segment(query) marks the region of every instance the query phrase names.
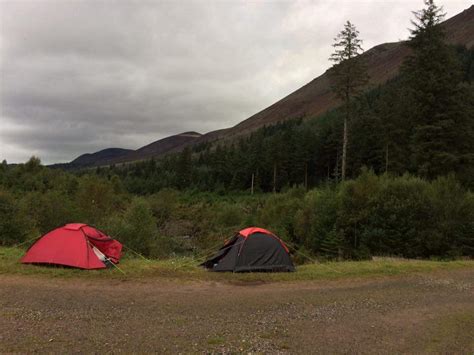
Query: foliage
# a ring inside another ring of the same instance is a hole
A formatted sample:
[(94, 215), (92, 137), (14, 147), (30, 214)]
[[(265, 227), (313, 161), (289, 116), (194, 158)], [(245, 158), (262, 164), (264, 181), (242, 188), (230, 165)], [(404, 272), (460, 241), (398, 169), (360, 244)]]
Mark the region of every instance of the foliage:
[[(409, 103), (410, 109), (408, 118), (411, 123), (410, 141), (412, 170), (421, 176), (431, 179), (451, 173), (466, 175), (466, 170), (473, 164), (474, 135), (472, 87), (463, 83), (466, 77), (462, 70), (462, 64), (460, 56), (456, 54), (455, 49), (448, 46), (445, 42), (446, 35), (443, 28), (439, 24), (444, 16), (441, 8), (437, 7), (433, 0), (425, 0), (425, 8), (415, 13), (416, 20), (411, 22), (415, 28), (411, 31), (412, 35), (409, 44), (412, 50), (402, 69), (402, 74), (405, 81), (405, 89), (411, 98)], [(466, 100), (471, 103), (466, 105)]]
[(331, 70), (330, 74), (333, 84), (333, 89), (337, 96), (347, 104), (350, 99), (361, 90), (368, 80), (365, 63), (361, 59), (360, 55), (363, 51), (362, 46), (362, 41), (359, 37), (359, 32), (351, 22), (347, 21), (342, 31), (336, 37), (333, 46), (336, 49), (329, 59), (335, 63)]
[(343, 126), (343, 134), (341, 168), (341, 179), (345, 181), (347, 166), (347, 148), (349, 139), (348, 124), (353, 115), (351, 106), (351, 102), (355, 96), (359, 93), (368, 81), (367, 69), (362, 57), (359, 55), (363, 52), (362, 45), (362, 41), (359, 37), (359, 32), (353, 24), (347, 21), (343, 29), (337, 36), (333, 45), (336, 49), (329, 59), (335, 63), (329, 72), (329, 76), (332, 82), (332, 89), (336, 95), (344, 103), (345, 114)]
[(0, 188), (0, 245), (11, 245), (23, 242), (29, 234), (31, 226), (28, 221), (25, 215), (21, 213), (20, 209), (12, 194), (7, 191), (5, 191)]
[(122, 242), (131, 250), (135, 252), (146, 256), (150, 256), (153, 248), (158, 236), (155, 219), (148, 203), (143, 198), (134, 198), (123, 214), (117, 215), (112, 215), (109, 219), (104, 222), (104, 229), (109, 233)]
[(36, 191), (27, 193), (19, 200), (18, 205), (23, 216), (28, 216), (35, 230), (42, 234), (54, 229), (58, 226), (78, 220), (78, 209), (70, 199), (66, 195), (59, 191), (55, 190), (49, 190), (42, 193)]
[[(127, 191), (134, 194), (149, 195), (166, 188), (215, 192), (221, 195), (237, 192), (250, 191), (253, 174), (255, 192), (278, 192), (293, 186), (315, 187), (328, 182), (340, 181), (343, 124), (346, 112), (342, 107), (305, 121), (298, 118), (260, 129), (247, 136), (228, 142), (217, 144), (206, 143), (156, 161), (152, 160), (117, 167), (103, 168), (97, 173), (104, 178), (118, 177)], [(412, 92), (415, 84), (411, 78), (414, 69), (404, 69), (401, 76), (393, 79), (384, 86), (374, 88), (352, 100), (351, 108), (354, 118), (348, 122), (349, 139), (346, 178), (355, 178), (359, 176), (362, 168), (366, 166), (377, 174), (389, 173), (398, 176), (409, 173), (432, 180), (453, 173), (465, 187), (474, 187), (474, 146), (474, 87), (470, 77), (474, 63), (474, 48), (449, 47), (445, 50), (455, 56), (453, 63), (461, 63), (459, 76), (449, 77), (451, 89), (443, 89), (443, 96), (438, 103), (428, 105), (432, 113), (422, 116), (432, 121), (427, 123), (439, 133), (425, 137), (432, 143), (423, 143), (419, 134), (423, 130), (418, 101), (424, 97), (429, 98), (433, 87), (424, 81), (417, 84), (417, 91), (427, 90), (416, 95)], [(440, 78), (432, 85), (442, 85), (441, 78), (446, 75), (428, 74)], [(425, 74), (413, 74), (414, 79)], [(420, 161), (419, 153), (425, 157)], [(26, 180), (23, 184), (34, 184)]]
[[(287, 242), (300, 262), (309, 260), (303, 253), (324, 259), (366, 259), (376, 255), (385, 255), (415, 258), (474, 256), (474, 196), (453, 175), (430, 181), (407, 174), (403, 176), (377, 175), (372, 170), (362, 169), (359, 177), (339, 184), (328, 182), (309, 190), (302, 187), (289, 188), (274, 194), (229, 193), (223, 196), (218, 193), (164, 189), (150, 196), (138, 197), (122, 191), (113, 192), (117, 182), (114, 174), (108, 178), (88, 174), (77, 176), (40, 166), (33, 172), (20, 165), (8, 166), (2, 174), (2, 179), (14, 176), (19, 181), (29, 181), (24, 187), (12, 181), (0, 188), (0, 239), (2, 245), (12, 245), (39, 235), (68, 222), (83, 222), (95, 225), (125, 244), (129, 249), (149, 257), (163, 258), (175, 254), (204, 256), (206, 250), (214, 250), (237, 231), (250, 225), (257, 225), (271, 230)], [(38, 179), (44, 179), (41, 184), (36, 183)], [(41, 185), (43, 190), (35, 189)]]
[[(203, 257), (240, 229), (251, 224), (270, 229), (287, 242), (301, 262), (306, 254), (322, 259), (371, 259), (375, 254), (414, 258), (474, 257), (474, 196), (470, 189), (474, 188), (474, 48), (452, 47), (445, 44), (443, 30), (439, 25), (443, 13), (431, 0), (427, 0), (425, 9), (417, 12), (409, 44), (412, 53), (402, 67), (401, 74), (384, 85), (363, 93), (356, 91), (362, 81), (353, 81), (350, 109), (354, 119), (347, 121), (348, 107), (342, 107), (305, 121), (298, 117), (288, 117), (287, 121), (257, 130), (248, 136), (219, 143), (206, 142), (160, 159), (74, 172), (43, 167), (39, 158), (33, 156), (26, 164), (10, 165), (4, 160), (0, 165), (0, 245), (12, 245), (26, 241), (62, 224), (73, 221), (96, 225), (138, 253), (151, 257), (163, 258), (176, 254)], [(337, 45), (338, 64), (331, 73), (343, 75), (358, 57), (360, 46), (355, 28), (348, 22)], [(351, 134), (348, 146), (346, 180), (340, 184), (342, 145), (344, 122)], [(346, 52), (349, 36), (353, 47)]]
[(443, 261), (423, 260), (408, 260), (392, 258), (378, 258), (372, 261), (362, 261), (356, 262), (350, 261), (306, 264), (298, 267), (298, 273), (215, 273), (209, 272), (197, 266), (195, 258), (175, 258), (164, 260), (153, 260), (149, 261), (136, 257), (123, 259), (119, 265), (122, 272), (114, 268), (106, 270), (90, 270), (86, 272), (80, 269), (68, 268), (53, 268), (44, 266), (28, 265), (20, 265), (17, 260), (24, 254), (24, 249), (9, 247), (0, 247), (0, 275), (6, 274), (31, 275), (35, 277), (78, 278), (90, 279), (113, 278), (126, 281), (132, 279), (150, 278), (165, 279), (171, 279), (184, 282), (189, 281), (252, 282), (258, 281), (283, 282), (322, 280), (332, 280), (354, 278), (365, 278), (377, 276), (382, 276), (386, 277), (416, 273), (427, 273), (439, 271), (460, 270), (474, 267), (474, 261), (470, 260)]

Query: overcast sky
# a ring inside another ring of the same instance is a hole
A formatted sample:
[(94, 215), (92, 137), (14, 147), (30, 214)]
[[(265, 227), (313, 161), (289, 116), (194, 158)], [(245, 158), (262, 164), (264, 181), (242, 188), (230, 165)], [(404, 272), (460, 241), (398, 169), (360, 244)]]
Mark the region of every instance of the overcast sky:
[[(234, 125), (285, 96), (321, 74), (328, 68), (333, 39), (348, 18), (360, 29), (366, 50), (379, 43), (407, 39), (412, 11), (423, 8), (422, 0), (389, 0), (247, 1), (66, 1), (0, 1), (0, 160), (5, 159), (9, 162), (24, 162), (34, 153), (46, 163), (69, 161), (80, 154), (110, 147), (136, 148), (169, 135), (192, 130), (202, 133)], [(472, 5), (471, 0), (438, 0), (450, 17)]]

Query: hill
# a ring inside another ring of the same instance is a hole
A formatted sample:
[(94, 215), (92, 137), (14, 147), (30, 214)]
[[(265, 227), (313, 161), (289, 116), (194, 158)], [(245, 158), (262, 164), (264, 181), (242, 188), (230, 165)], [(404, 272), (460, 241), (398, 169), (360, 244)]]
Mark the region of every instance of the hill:
[[(96, 157), (100, 158), (96, 160), (95, 153), (86, 157), (82, 156), (70, 163), (72, 164), (78, 159), (89, 162), (89, 166), (108, 165), (114, 163), (123, 163), (147, 159), (153, 157), (159, 157), (169, 153), (181, 151), (184, 147), (195, 144), (218, 141), (228, 141), (248, 134), (260, 128), (296, 118), (307, 119), (316, 117), (338, 106), (338, 101), (331, 90), (328, 74), (329, 70), (322, 75), (270, 106), (230, 128), (212, 131), (202, 135), (195, 132), (188, 132), (164, 138), (148, 145), (126, 154), (119, 154), (108, 159), (101, 159), (101, 153)], [(369, 69), (370, 81), (369, 85), (373, 87), (380, 85), (397, 76), (400, 67), (409, 52), (408, 46), (403, 42), (387, 43), (376, 46), (367, 51), (363, 54)], [(442, 23), (445, 28), (448, 42), (454, 45), (463, 45), (469, 48), (474, 45), (474, 5), (468, 9)]]
[[(290, 119), (299, 118), (305, 119), (317, 116), (337, 106), (338, 102), (331, 90), (328, 75), (329, 70), (322, 75), (316, 78), (304, 86), (274, 104), (232, 127), (218, 132), (211, 132), (203, 136), (200, 140), (229, 139), (238, 136), (245, 135), (261, 127)], [(387, 43), (376, 46), (367, 51), (363, 55), (367, 63), (371, 86), (375, 86), (383, 84), (398, 74), (400, 67), (410, 50), (403, 41), (394, 43)], [(457, 15), (447, 20), (441, 25), (445, 27), (448, 43), (456, 45), (464, 45), (469, 48), (474, 45), (474, 5)]]
[(151, 143), (134, 151), (132, 151), (125, 155), (112, 159), (107, 163), (122, 163), (147, 159), (160, 156), (171, 152), (180, 147), (193, 143), (203, 135), (196, 132), (185, 132), (183, 133), (167, 137)]
[(70, 162), (70, 164), (76, 167), (82, 167), (106, 164), (108, 161), (122, 157), (134, 151), (129, 149), (115, 148), (109, 148), (93, 153), (87, 153), (82, 155)]

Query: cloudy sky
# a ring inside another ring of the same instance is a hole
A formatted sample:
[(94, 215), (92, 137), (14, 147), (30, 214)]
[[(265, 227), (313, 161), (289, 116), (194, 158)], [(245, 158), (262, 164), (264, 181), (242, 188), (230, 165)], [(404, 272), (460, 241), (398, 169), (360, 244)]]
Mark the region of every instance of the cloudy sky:
[[(0, 161), (21, 162), (35, 154), (45, 163), (69, 161), (78, 155), (110, 147), (136, 148), (169, 135), (191, 130), (203, 133), (233, 125), (280, 99), (324, 72), (330, 64), (327, 59), (330, 55), (333, 38), (349, 18), (361, 32), (365, 50), (377, 44), (407, 38), (412, 10), (422, 8), (422, 0), (392, 0), (238, 1), (140, 1), (62, 0), (10, 1), (0, 0)], [(438, 0), (450, 17), (472, 5), (472, 0)]]

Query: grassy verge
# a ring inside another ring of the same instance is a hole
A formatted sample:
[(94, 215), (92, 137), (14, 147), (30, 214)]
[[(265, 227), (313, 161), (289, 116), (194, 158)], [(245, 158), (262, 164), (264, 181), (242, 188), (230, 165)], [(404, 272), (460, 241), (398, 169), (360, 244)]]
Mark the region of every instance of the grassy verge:
[(378, 276), (387, 276), (438, 271), (439, 270), (451, 270), (465, 268), (474, 268), (474, 260), (438, 261), (397, 259), (389, 258), (380, 258), (370, 261), (355, 261), (333, 262), (301, 265), (297, 267), (297, 273), (249, 273), (245, 274), (217, 273), (209, 272), (197, 266), (199, 262), (192, 258), (177, 258), (165, 260), (155, 260), (149, 261), (137, 258), (123, 258), (118, 267), (106, 270), (91, 270), (87, 271), (71, 268), (38, 266), (21, 264), (19, 260), (24, 253), (24, 249), (0, 247), (0, 275), (25, 275), (66, 278), (101, 278), (124, 279), (129, 280), (147, 278), (160, 278), (182, 280), (239, 282), (252, 281), (295, 281), (328, 280), (351, 278), (362, 278)]

